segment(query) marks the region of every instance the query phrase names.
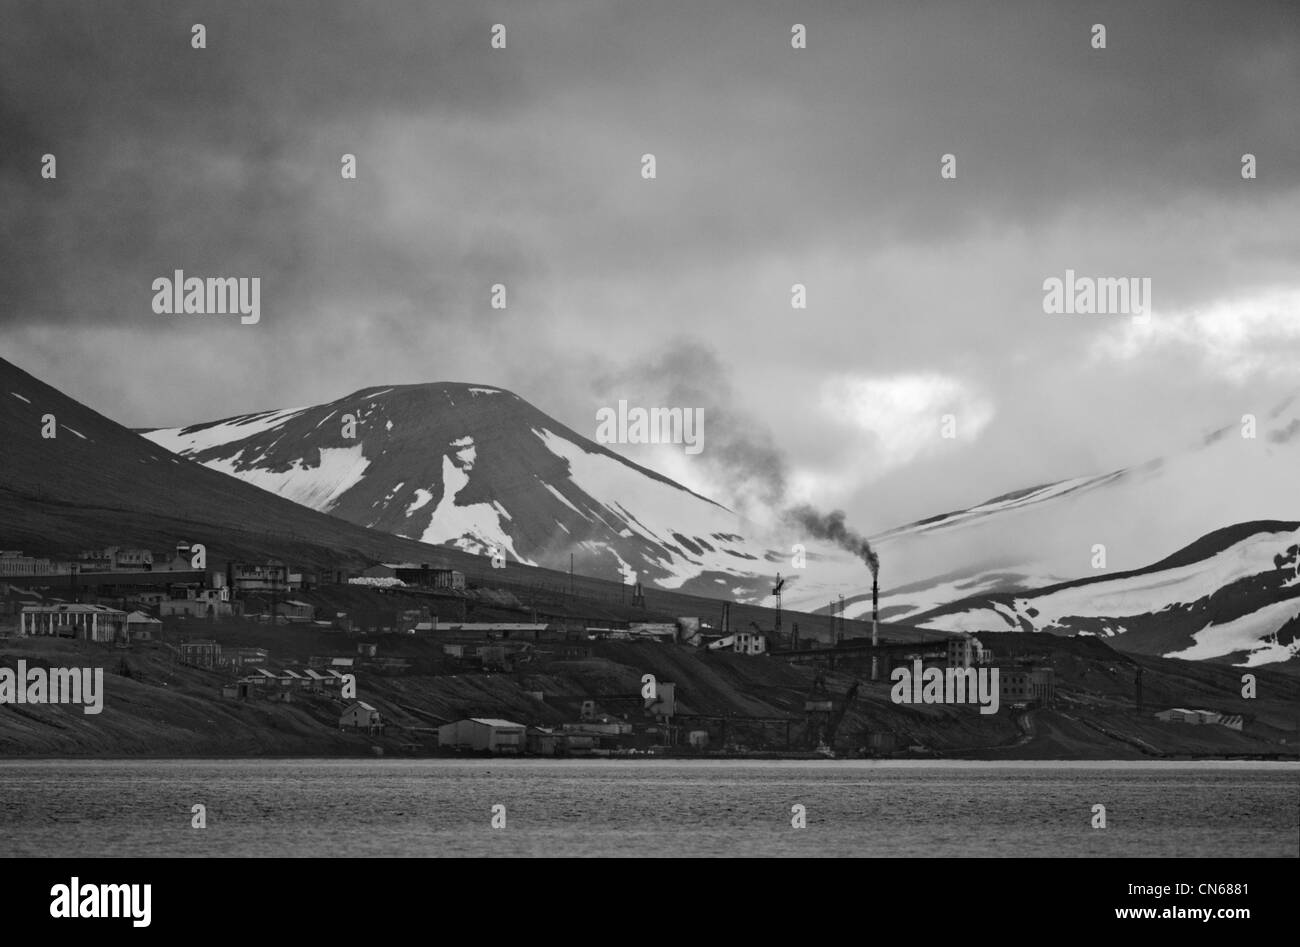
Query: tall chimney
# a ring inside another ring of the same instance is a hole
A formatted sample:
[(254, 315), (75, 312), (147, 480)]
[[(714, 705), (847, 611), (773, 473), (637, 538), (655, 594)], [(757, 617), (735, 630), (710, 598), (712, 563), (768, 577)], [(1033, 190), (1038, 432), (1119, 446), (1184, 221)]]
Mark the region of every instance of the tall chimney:
[(878, 581), (876, 572), (873, 573), (872, 601), (873, 605), (872, 618), (872, 645), (873, 649), (872, 660), (872, 681), (878, 680), (878, 656), (874, 650), (878, 644)]

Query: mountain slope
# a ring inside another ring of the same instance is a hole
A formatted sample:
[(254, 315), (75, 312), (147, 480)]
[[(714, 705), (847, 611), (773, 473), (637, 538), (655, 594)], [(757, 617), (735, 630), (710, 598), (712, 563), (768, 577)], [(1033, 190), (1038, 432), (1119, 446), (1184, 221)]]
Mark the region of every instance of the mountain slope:
[[(523, 604), (513, 613), (576, 617), (599, 623), (630, 620), (662, 621), (676, 616), (720, 617), (719, 586), (706, 587), (706, 595), (646, 587), (644, 603), (632, 603), (617, 573), (601, 578), (506, 563), (497, 570), (486, 557), (446, 546), (433, 546), (360, 526), (308, 508), (168, 452), (0, 358), (0, 548), (61, 557), (87, 548), (117, 545), (163, 549), (182, 541), (206, 544), (210, 562), (278, 557), (302, 568), (356, 570), (380, 561), (411, 561), (463, 570), (473, 586), (512, 593)], [(771, 609), (736, 601), (730, 612), (735, 627), (773, 626)], [(830, 620), (787, 610), (787, 621), (800, 622), (804, 637), (830, 637)], [(57, 437), (42, 438), (46, 415), (53, 415)], [(849, 634), (865, 634), (863, 626), (849, 622)], [(902, 628), (896, 633), (905, 638), (914, 633)]]
[[(482, 555), (498, 550), (511, 559), (565, 570), (572, 552), (578, 574), (636, 578), (662, 588), (762, 602), (778, 569), (787, 576), (786, 607), (826, 610), (824, 603), (845, 591), (848, 616), (870, 617), (869, 573), (855, 557), (809, 543), (806, 568), (765, 547), (732, 512), (584, 438), (507, 391), (482, 385), (428, 384), (362, 390), (328, 404), (248, 415), (147, 434), (153, 442), (211, 467), (358, 524)], [(1254, 663), (1292, 658), (1290, 590), (1271, 558), (1286, 555), (1300, 511), (1292, 481), (1300, 465), (1300, 401), (1292, 399), (1261, 418), (1253, 439), (1234, 426), (1220, 429), (1183, 452), (1121, 470), (1024, 489), (871, 537), (882, 562), (882, 618), (954, 630), (1015, 629), (1126, 635), (1119, 647), (1142, 652)]]
[(916, 618), (925, 627), (954, 631), (1008, 630), (1106, 636), (1117, 649), (1189, 660), (1222, 660), (1248, 667), (1288, 660), (1300, 654), (1300, 522), (1258, 522), (1216, 531), (1168, 558), (1143, 569), (1064, 583), (1025, 593), (977, 596), (944, 606)]
[[(1104, 547), (1104, 573), (1111, 574), (1141, 569), (1213, 532), (1241, 523), (1300, 520), (1300, 492), (1296, 488), (1296, 474), (1300, 469), (1300, 398), (1294, 397), (1258, 416), (1256, 437), (1242, 437), (1243, 425), (1235, 424), (1218, 429), (1181, 453), (1095, 476), (1077, 478), (1010, 493), (963, 510), (932, 517), (872, 537), (883, 562), (889, 586), (882, 589), (882, 614), (908, 622), (941, 604), (981, 594), (1027, 591), (1095, 574), (1099, 547)], [(860, 595), (853, 598), (849, 614), (862, 615), (869, 609), (869, 599)]]
[(506, 390), (482, 385), (439, 383), (365, 389), (327, 404), (252, 414), (182, 428), (147, 431), (144, 436), (163, 448), (352, 523), (478, 554), (502, 553), (510, 560), (567, 570), (571, 553), (578, 572), (615, 578), (635, 572), (638, 580), (665, 588), (707, 591), (760, 588), (771, 568), (738, 534), (739, 517), (725, 508), (581, 436)]
[[(332, 565), (358, 566), (380, 559), (404, 558), (465, 568), (471, 557), (370, 531), (312, 510), (176, 456), (74, 400), (0, 358), (0, 545), (59, 554), (108, 543), (166, 548), (181, 540), (205, 544), (211, 556), (227, 557), (280, 556), (317, 567)], [(55, 437), (41, 436), (52, 425)]]

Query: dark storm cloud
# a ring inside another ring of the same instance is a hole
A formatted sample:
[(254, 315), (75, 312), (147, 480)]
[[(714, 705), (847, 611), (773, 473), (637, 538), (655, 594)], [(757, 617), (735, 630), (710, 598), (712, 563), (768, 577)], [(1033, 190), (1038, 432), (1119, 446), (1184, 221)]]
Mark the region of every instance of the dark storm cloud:
[[(1103, 187), (1109, 203), (1141, 192), (1158, 201), (1198, 188), (1227, 189), (1243, 147), (1278, 156), (1294, 135), (1294, 90), (1299, 84), (1295, 9), (1284, 3), (1239, 8), (1217, 3), (1021, 5), (1014, 17), (976, 5), (885, 5), (860, 13), (836, 4), (799, 6), (814, 42), (802, 58), (788, 50), (788, 5), (636, 4), (499, 5), (402, 3), (376, 9), (348, 4), (12, 4), (3, 41), (4, 186), (18, 263), (0, 275), (5, 320), (129, 319), (137, 311), (140, 281), (171, 266), (263, 272), (290, 311), (357, 281), (393, 287), (429, 308), (464, 300), (445, 284), (454, 265), (475, 261), (450, 251), (447, 232), (468, 218), (429, 219), (427, 255), (385, 237), (383, 226), (366, 226), (378, 193), (427, 193), (426, 179), (374, 181), (375, 123), (475, 121), (519, 130), (516, 147), (525, 155), (553, 128), (553, 149), (508, 169), (525, 175), (506, 214), (552, 216), (559, 250), (592, 253), (592, 268), (609, 275), (689, 267), (722, 254), (734, 259), (775, 247), (837, 241), (870, 230), (869, 246), (904, 239), (942, 241), (993, 215), (1032, 222)], [(492, 167), (432, 148), (428, 161), (463, 190), (462, 214), (493, 203)], [(654, 189), (620, 187), (642, 150), (656, 151), (663, 172)], [(334, 186), (340, 152), (360, 152), (364, 174), (344, 198)], [(514, 29), (515, 47), (495, 58), (486, 47), (487, 30), (498, 16)], [(935, 187), (938, 156), (958, 154), (961, 194)], [(61, 160), (57, 187), (33, 173), (47, 149)], [(1108, 51), (1092, 51), (1085, 40), (1092, 19), (1109, 25)], [(1274, 159), (1255, 192), (1291, 186)], [(189, 48), (189, 26), (198, 21), (208, 28), (207, 50)], [(359, 246), (334, 233), (347, 223), (368, 236)]]
[[(530, 97), (505, 71), (481, 68), (469, 35), (484, 34), (490, 24), (487, 11), (464, 8), (453, 22), (441, 22), (422, 4), (393, 5), (391, 17), (376, 17), (357, 4), (122, 4), (27, 4), (6, 19), (1, 70), (6, 130), (0, 168), (22, 230), (15, 232), (22, 264), (0, 275), (5, 320), (129, 322), (142, 316), (140, 286), (168, 271), (261, 273), (283, 298), (309, 303), (342, 246), (321, 246), (320, 227), (339, 229), (341, 219), (365, 213), (367, 174), (343, 201), (329, 196), (343, 151), (363, 151), (373, 114), (488, 114), (525, 106)], [(362, 245), (338, 281), (401, 279), (426, 298), (431, 286)], [(47, 151), (60, 161), (57, 183), (32, 174)], [(197, 22), (206, 26), (208, 49), (191, 49), (190, 27)], [(334, 130), (328, 145), (317, 130), (324, 124)]]
[[(879, 431), (861, 433), (866, 454), (817, 411), (825, 378), (949, 377), (996, 410), (981, 455), (962, 459), (968, 501), (1095, 462), (1093, 443), (1125, 456), (1173, 430), (1182, 413), (1212, 414), (1225, 399), (1190, 330), (1146, 356), (1091, 365), (1078, 358), (1110, 325), (1042, 318), (1040, 281), (1069, 267), (1152, 276), (1160, 306), (1191, 307), (1266, 285), (1293, 286), (1300, 250), (1296, 242), (1300, 13), (1294, 3), (708, 3), (22, 3), (0, 0), (0, 331), (6, 356), (126, 423), (165, 425), (332, 397), (369, 385), (457, 379), (507, 386), (579, 428), (590, 415), (590, 368), (612, 352), (741, 428), (755, 416), (772, 437), (733, 436), (732, 447), (761, 484), (789, 481), (799, 467), (835, 466), (888, 485), (888, 499), (960, 495), (937, 461), (890, 468), (905, 456)], [(179, 268), (193, 275), (262, 276), (264, 320), (255, 328), (152, 314), (150, 282)], [(680, 386), (709, 372), (710, 356), (728, 368), (732, 391), (715, 401)], [(1237, 170), (1243, 151), (1259, 155), (1260, 179), (1243, 183)], [(510, 309), (490, 311), (488, 287), (508, 283)], [(809, 310), (790, 312), (791, 283), (809, 285)], [(508, 24), (508, 51), (488, 49), (491, 23)], [(359, 180), (340, 181), (339, 155), (358, 155)], [(789, 49), (790, 23), (808, 25), (809, 49)], [(958, 180), (939, 181), (939, 156), (957, 154)], [(58, 180), (39, 178), (40, 155), (58, 155)], [(1091, 23), (1107, 24), (1107, 50), (1089, 48)], [(654, 152), (660, 177), (641, 181), (639, 157)], [(207, 26), (208, 49), (190, 49), (189, 27)], [(1039, 449), (1013, 465), (1030, 431)], [(890, 503), (859, 495), (882, 518)]]

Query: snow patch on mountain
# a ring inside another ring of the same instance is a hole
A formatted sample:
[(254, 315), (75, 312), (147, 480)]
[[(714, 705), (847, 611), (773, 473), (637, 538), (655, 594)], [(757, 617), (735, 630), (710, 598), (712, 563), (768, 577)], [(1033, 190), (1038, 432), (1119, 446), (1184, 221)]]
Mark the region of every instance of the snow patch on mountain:
[(558, 500), (574, 512), (583, 515), (581, 511), (575, 506), (553, 485), (544, 481), (540, 481), (545, 489)]
[[(509, 514), (497, 503), (483, 503), (457, 504), (456, 497), (469, 483), (469, 474), (465, 467), (456, 463), (450, 455), (444, 455), (442, 469), (443, 495), (420, 539), (425, 543), (454, 545), (468, 552), (490, 554), (493, 548), (503, 550), (511, 556), (529, 565), (536, 564), (520, 555), (501, 521), (503, 515), (509, 520)], [(460, 451), (463, 456), (471, 447)]]
[[(673, 590), (708, 570), (755, 575), (753, 567), (740, 568), (737, 557), (756, 563), (762, 560), (742, 547), (741, 553), (699, 540), (701, 536), (715, 534), (734, 536), (738, 520), (734, 513), (673, 483), (644, 475), (611, 455), (589, 451), (545, 428), (533, 428), (533, 433), (546, 445), (547, 449), (567, 463), (572, 482), (603, 510), (594, 515), (623, 539), (642, 537), (657, 551), (647, 553), (642, 563), (629, 563), (608, 544), (602, 548), (617, 561), (620, 570), (650, 569), (656, 574), (655, 585)], [(553, 495), (559, 492), (549, 484), (544, 484)]]
[(262, 488), (319, 511), (328, 512), (340, 496), (359, 482), (364, 476), (370, 462), (362, 454), (362, 445), (345, 448), (320, 448), (320, 464), (308, 467), (303, 461), (296, 461), (282, 472), (253, 467), (245, 468), (239, 459), (220, 459), (206, 462), (210, 468), (235, 476)]
[(1043, 594), (1015, 598), (1010, 605), (995, 601), (981, 607), (927, 620), (925, 626), (953, 631), (993, 630), (1010, 628), (1040, 631), (1068, 627), (1067, 618), (1118, 618), (1155, 613), (1195, 602), (1232, 582), (1276, 568), (1272, 558), (1300, 539), (1300, 530), (1257, 533), (1206, 559), (1183, 566), (1116, 578), (1105, 582), (1078, 583)]
[(1196, 643), (1188, 648), (1168, 653), (1165, 657), (1187, 660), (1205, 660), (1224, 656), (1239, 652), (1247, 652), (1247, 659), (1236, 666), (1251, 667), (1287, 660), (1300, 654), (1300, 637), (1284, 645), (1277, 641), (1277, 631), (1288, 622), (1300, 617), (1300, 600), (1291, 599), (1272, 603), (1232, 621), (1219, 624), (1210, 624), (1192, 636)]
[(211, 425), (199, 425), (176, 429), (163, 429), (151, 431), (146, 434), (149, 439), (172, 452), (184, 455), (202, 451), (271, 430), (284, 422), (305, 412), (308, 408), (294, 408), (244, 415)]
[(430, 491), (423, 488), (416, 488), (415, 493), (415, 498), (406, 508), (405, 512), (408, 517), (432, 501), (434, 494)]

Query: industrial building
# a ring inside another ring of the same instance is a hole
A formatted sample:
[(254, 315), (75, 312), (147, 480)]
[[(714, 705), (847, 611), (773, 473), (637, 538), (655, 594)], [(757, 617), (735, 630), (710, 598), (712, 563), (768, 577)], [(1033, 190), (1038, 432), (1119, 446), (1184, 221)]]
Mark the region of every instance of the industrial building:
[(220, 666), (223, 662), (221, 657), (222, 649), (219, 643), (210, 639), (199, 639), (194, 641), (183, 642), (178, 645), (179, 656), (182, 663), (200, 667), (213, 668)]
[(406, 584), (435, 589), (454, 590), (463, 590), (466, 586), (465, 574), (454, 569), (431, 568), (425, 563), (419, 566), (409, 565), (399, 567), (395, 570), (397, 578)]
[(309, 603), (298, 600), (289, 600), (282, 603), (277, 609), (277, 613), (290, 622), (309, 622), (315, 619), (315, 607)]
[(564, 640), (563, 626), (553, 623), (472, 622), (435, 622), (434, 630), (437, 635), (452, 638), (474, 638), (494, 640), (521, 641), (531, 641)]
[(1049, 706), (1054, 700), (1054, 670), (1046, 667), (1001, 667), (999, 671), (999, 682), (1000, 700), (1005, 703), (1027, 703), (1036, 701)]
[[(156, 556), (151, 550), (145, 549), (110, 546), (102, 550), (88, 550), (79, 554), (77, 562), (82, 572), (105, 571), (152, 571)], [(166, 561), (169, 555), (165, 553), (159, 555), (159, 562)], [(187, 558), (185, 568), (191, 568)]]
[(462, 590), (466, 588), (465, 574), (457, 570), (444, 568), (432, 568), (427, 564), (407, 563), (382, 563), (372, 566), (361, 573), (362, 578), (396, 579), (407, 585), (433, 589), (452, 590)]
[(227, 585), (240, 592), (283, 591), (295, 590), (291, 584), (288, 568), (284, 563), (277, 560), (270, 560), (264, 563), (230, 562), (227, 569)]
[(723, 636), (708, 644), (707, 649), (711, 651), (721, 651), (728, 650), (738, 654), (753, 655), (759, 655), (768, 653), (768, 635), (762, 631), (740, 631), (733, 634)]
[(66, 566), (61, 570), (49, 559), (26, 556), (20, 551), (14, 550), (0, 550), (0, 577), (25, 577), (53, 575), (61, 571), (66, 572)]
[(551, 728), (533, 727), (528, 727), (526, 737), (526, 749), (530, 754), (548, 756), (556, 755), (563, 746), (563, 737), (556, 734)]
[(158, 607), (160, 617), (180, 616), (199, 619), (226, 618), (235, 614), (235, 610), (229, 598), (229, 589), (225, 587), (215, 588), (203, 588), (184, 586), (175, 588), (171, 597), (160, 601)]
[(231, 649), (227, 649), (223, 652), (227, 664), (233, 668), (239, 668), (245, 665), (255, 666), (265, 664), (270, 656), (265, 648), (245, 647), (237, 647)]
[(101, 605), (83, 604), (62, 604), (50, 606), (24, 606), (20, 616), (20, 635), (25, 636), (54, 636), (106, 643), (128, 640), (128, 617), (127, 612)]
[(1196, 725), (1206, 725), (1217, 724), (1238, 731), (1243, 729), (1244, 719), (1242, 715), (1225, 715), (1214, 711), (1202, 710), (1192, 710), (1181, 708), (1173, 708), (1155, 714), (1156, 718), (1166, 723), (1182, 723)]
[(676, 642), (680, 631), (676, 622), (630, 622), (628, 630), (629, 639), (653, 640), (667, 642)]
[(439, 727), (439, 746), (444, 747), (498, 753), (522, 753), (527, 747), (527, 729), (524, 725), (497, 718), (469, 718)]
[(953, 668), (964, 668), (975, 667), (988, 664), (992, 659), (992, 652), (977, 638), (971, 634), (963, 633), (953, 638), (947, 642), (947, 666)]

